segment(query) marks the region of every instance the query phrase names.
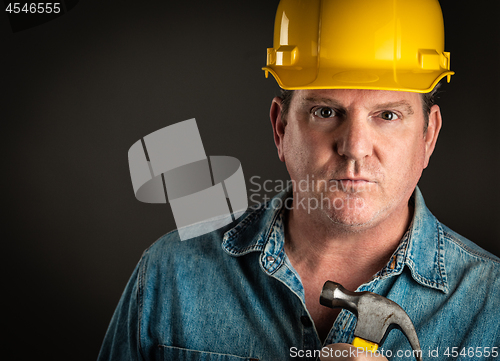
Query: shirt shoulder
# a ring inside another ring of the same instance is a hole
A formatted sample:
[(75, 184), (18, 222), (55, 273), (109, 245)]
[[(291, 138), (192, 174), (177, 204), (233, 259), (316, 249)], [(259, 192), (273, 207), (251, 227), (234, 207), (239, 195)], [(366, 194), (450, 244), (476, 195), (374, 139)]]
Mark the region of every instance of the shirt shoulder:
[(445, 225), (441, 223), (440, 224), (443, 230), (444, 240), (453, 248), (455, 252), (462, 253), (464, 256), (483, 261), (489, 263), (491, 263), (492, 267), (496, 268), (500, 270), (500, 258), (489, 252), (470, 240), (454, 231)]
[(496, 256), (480, 247), (475, 243), (444, 225), (440, 224), (443, 232), (443, 239), (445, 263), (445, 270), (449, 288), (450, 294), (463, 293), (468, 295), (469, 301), (465, 302), (471, 306), (476, 303), (482, 307), (488, 306), (492, 310), (500, 308), (500, 259)]
[(169, 263), (169, 260), (191, 257), (196, 257), (203, 254), (206, 256), (219, 250), (225, 233), (230, 227), (229, 225), (184, 241), (179, 236), (178, 230), (174, 230), (160, 237), (149, 247), (144, 252), (141, 259), (151, 265), (165, 265)]
[(200, 258), (209, 259), (215, 257), (220, 257), (224, 250), (222, 246), (225, 235), (228, 231), (232, 230), (245, 223), (252, 222), (254, 216), (255, 210), (249, 208), (242, 216), (230, 223), (214, 230), (213, 222), (209, 221), (204, 221), (187, 227), (198, 229), (193, 233), (200, 233), (200, 235), (184, 240), (181, 238), (177, 229), (165, 234), (159, 238), (149, 247), (144, 251), (141, 259), (141, 263), (147, 263), (149, 271), (152, 266), (159, 266), (164, 267), (174, 260), (180, 260), (184, 259), (195, 260)]

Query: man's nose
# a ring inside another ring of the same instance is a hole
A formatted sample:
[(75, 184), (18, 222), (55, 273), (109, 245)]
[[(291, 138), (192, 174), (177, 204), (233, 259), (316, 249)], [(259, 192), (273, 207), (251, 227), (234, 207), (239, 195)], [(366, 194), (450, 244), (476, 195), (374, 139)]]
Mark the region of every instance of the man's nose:
[(373, 137), (374, 135), (370, 126), (369, 119), (365, 116), (361, 114), (353, 114), (344, 118), (342, 123), (338, 130), (336, 142), (338, 154), (350, 160), (353, 160), (359, 162), (365, 158), (371, 156), (373, 152)]

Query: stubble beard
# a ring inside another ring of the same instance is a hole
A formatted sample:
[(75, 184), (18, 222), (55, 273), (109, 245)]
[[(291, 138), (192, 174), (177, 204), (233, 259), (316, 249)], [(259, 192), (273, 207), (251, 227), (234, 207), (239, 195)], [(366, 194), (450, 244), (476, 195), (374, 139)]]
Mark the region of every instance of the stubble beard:
[[(376, 225), (380, 217), (390, 206), (389, 201), (383, 209), (372, 209), (374, 205), (370, 196), (374, 190), (367, 189), (360, 191), (354, 187), (349, 187), (335, 192), (324, 192), (316, 193), (315, 196), (322, 200), (322, 206), (320, 210), (329, 220), (334, 228), (344, 232), (353, 233), (358, 233), (363, 231)], [(371, 188), (376, 187), (376, 185), (370, 185)], [(381, 202), (384, 204), (387, 202)]]

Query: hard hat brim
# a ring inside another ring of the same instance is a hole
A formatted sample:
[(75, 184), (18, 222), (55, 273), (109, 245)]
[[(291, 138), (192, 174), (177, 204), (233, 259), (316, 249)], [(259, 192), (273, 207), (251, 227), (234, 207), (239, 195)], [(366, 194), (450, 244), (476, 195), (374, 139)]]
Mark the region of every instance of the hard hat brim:
[(332, 69), (321, 69), (318, 73), (315, 79), (311, 82), (301, 78), (299, 69), (291, 67), (288, 69), (280, 68), (278, 72), (271, 66), (262, 68), (266, 73), (266, 78), (270, 72), (281, 88), (290, 90), (303, 89), (367, 89), (378, 90), (401, 91), (421, 93), (426, 93), (432, 91), (437, 84), (442, 78), (447, 77), (448, 83), (454, 72), (449, 70), (423, 71), (406, 71), (400, 70), (396, 71), (392, 71), (384, 69), (376, 70), (354, 70)]

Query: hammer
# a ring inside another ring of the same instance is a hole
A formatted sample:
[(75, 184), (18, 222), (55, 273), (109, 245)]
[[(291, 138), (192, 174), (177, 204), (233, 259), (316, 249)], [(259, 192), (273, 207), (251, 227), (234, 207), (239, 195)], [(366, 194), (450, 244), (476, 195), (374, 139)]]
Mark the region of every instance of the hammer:
[(357, 322), (354, 334), (353, 346), (363, 348), (373, 352), (377, 350), (378, 346), (382, 344), (391, 330), (396, 327), (401, 330), (408, 340), (413, 349), (417, 361), (422, 361), (422, 353), (417, 335), (411, 320), (405, 311), (396, 303), (380, 295), (370, 292), (353, 292), (346, 290), (342, 285), (328, 280), (324, 285), (320, 298), (320, 304), (332, 308), (344, 308), (352, 312), (357, 318)]

